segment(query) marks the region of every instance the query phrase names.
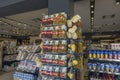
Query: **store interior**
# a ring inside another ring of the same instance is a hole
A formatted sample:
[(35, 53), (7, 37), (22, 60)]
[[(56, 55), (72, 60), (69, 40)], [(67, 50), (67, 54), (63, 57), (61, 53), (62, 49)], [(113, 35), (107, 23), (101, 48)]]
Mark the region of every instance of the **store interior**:
[(60, 1), (54, 0), (0, 0), (0, 80), (120, 80), (120, 0), (58, 0)]

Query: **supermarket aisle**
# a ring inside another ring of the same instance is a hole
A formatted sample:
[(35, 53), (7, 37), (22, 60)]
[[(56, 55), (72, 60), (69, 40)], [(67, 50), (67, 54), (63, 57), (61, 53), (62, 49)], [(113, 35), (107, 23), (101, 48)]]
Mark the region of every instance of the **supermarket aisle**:
[(15, 72), (1, 72), (0, 70), (0, 80), (13, 80), (13, 73)]

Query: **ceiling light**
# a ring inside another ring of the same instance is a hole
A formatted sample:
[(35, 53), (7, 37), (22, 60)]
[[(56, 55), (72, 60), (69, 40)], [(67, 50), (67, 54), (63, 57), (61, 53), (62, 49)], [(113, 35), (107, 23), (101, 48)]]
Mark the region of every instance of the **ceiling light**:
[(91, 9), (92, 8), (95, 6), (91, 5)]
[(92, 17), (91, 19), (93, 20), (95, 18)]
[(27, 26), (27, 24), (24, 24), (24, 26)]
[(120, 2), (116, 2), (117, 6), (118, 4), (119, 6)]
[(91, 11), (91, 13), (94, 13), (94, 11)]
[(18, 23), (18, 25), (21, 25), (21, 23)]

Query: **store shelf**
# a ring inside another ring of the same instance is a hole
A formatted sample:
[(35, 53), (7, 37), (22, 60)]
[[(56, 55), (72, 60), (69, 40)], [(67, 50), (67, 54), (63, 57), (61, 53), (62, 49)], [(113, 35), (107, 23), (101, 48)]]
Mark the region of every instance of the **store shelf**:
[(38, 73), (37, 72), (33, 73), (25, 71), (22, 71), (18, 70), (17, 72), (25, 73), (30, 74), (37, 76), (38, 76)]
[(19, 62), (16, 60), (4, 60), (4, 62)]
[(69, 40), (66, 38), (42, 38), (42, 40)]
[(55, 66), (66, 67), (67, 67), (67, 63), (66, 65), (62, 65), (49, 63), (41, 63), (44, 65)]
[(76, 55), (81, 56), (84, 54), (82, 53), (75, 53), (72, 55)]
[(13, 55), (17, 55), (17, 53), (13, 54), (3, 54), (4, 56)]
[(49, 24), (46, 25), (42, 24), (42, 26), (50, 27), (53, 26), (57, 26), (66, 25), (64, 24), (51, 24), (47, 25)]
[(65, 80), (70, 80), (68, 77), (64, 78), (51, 76), (52, 75), (46, 75), (42, 74), (42, 76), (51, 77), (56, 78), (54, 79)]
[(110, 72), (104, 71), (100, 71), (92, 70), (88, 70), (91, 72), (102, 73), (109, 74), (120, 75), (120, 73)]
[(91, 60), (96, 60), (103, 61), (107, 61), (114, 62), (112, 61), (116, 62), (120, 62), (120, 60), (116, 59), (99, 59), (95, 58), (97, 59), (91, 58), (88, 59)]
[(48, 54), (57, 55), (66, 55), (66, 52), (55, 52), (57, 53), (51, 52), (44, 52), (44, 54)]
[(76, 41), (85, 42), (81, 39), (77, 39), (67, 38), (42, 38), (42, 40), (66, 40), (70, 41), (71, 40)]
[(91, 50), (103, 50), (114, 51), (120, 51), (120, 50), (110, 49), (88, 49)]

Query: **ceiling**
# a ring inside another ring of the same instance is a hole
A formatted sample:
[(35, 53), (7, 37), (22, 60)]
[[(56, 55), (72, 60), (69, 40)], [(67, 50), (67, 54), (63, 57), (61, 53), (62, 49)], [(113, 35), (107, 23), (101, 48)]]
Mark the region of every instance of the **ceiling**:
[[(9, 4), (4, 2), (7, 6), (3, 5), (1, 5), (1, 1), (3, 1), (4, 0), (0, 0), (0, 17), (1, 15), (0, 22), (0, 33), (15, 35), (38, 35), (40, 30), (39, 31), (40, 23), (40, 19), (41, 19), (43, 14), (47, 14), (48, 13), (47, 4), (46, 0), (43, 0), (43, 3), (42, 0), (34, 0), (34, 3), (33, 0), (11, 0), (11, 4), (10, 2)], [(117, 31), (120, 31), (120, 5), (116, 5), (115, 2), (115, 0), (96, 0), (95, 3), (94, 23), (94, 31), (97, 32)], [(74, 14), (78, 14), (82, 17), (83, 31), (84, 32), (89, 32), (91, 31), (90, 20), (90, 1), (88, 0), (82, 0), (74, 3)], [(43, 4), (38, 4), (38, 2)], [(10, 0), (6, 0), (4, 1), (8, 1)], [(31, 4), (32, 3), (34, 4), (31, 5)], [(35, 5), (34, 7), (32, 5), (34, 5)], [(15, 1), (17, 2), (14, 2)], [(23, 34), (24, 33), (26, 34)]]

